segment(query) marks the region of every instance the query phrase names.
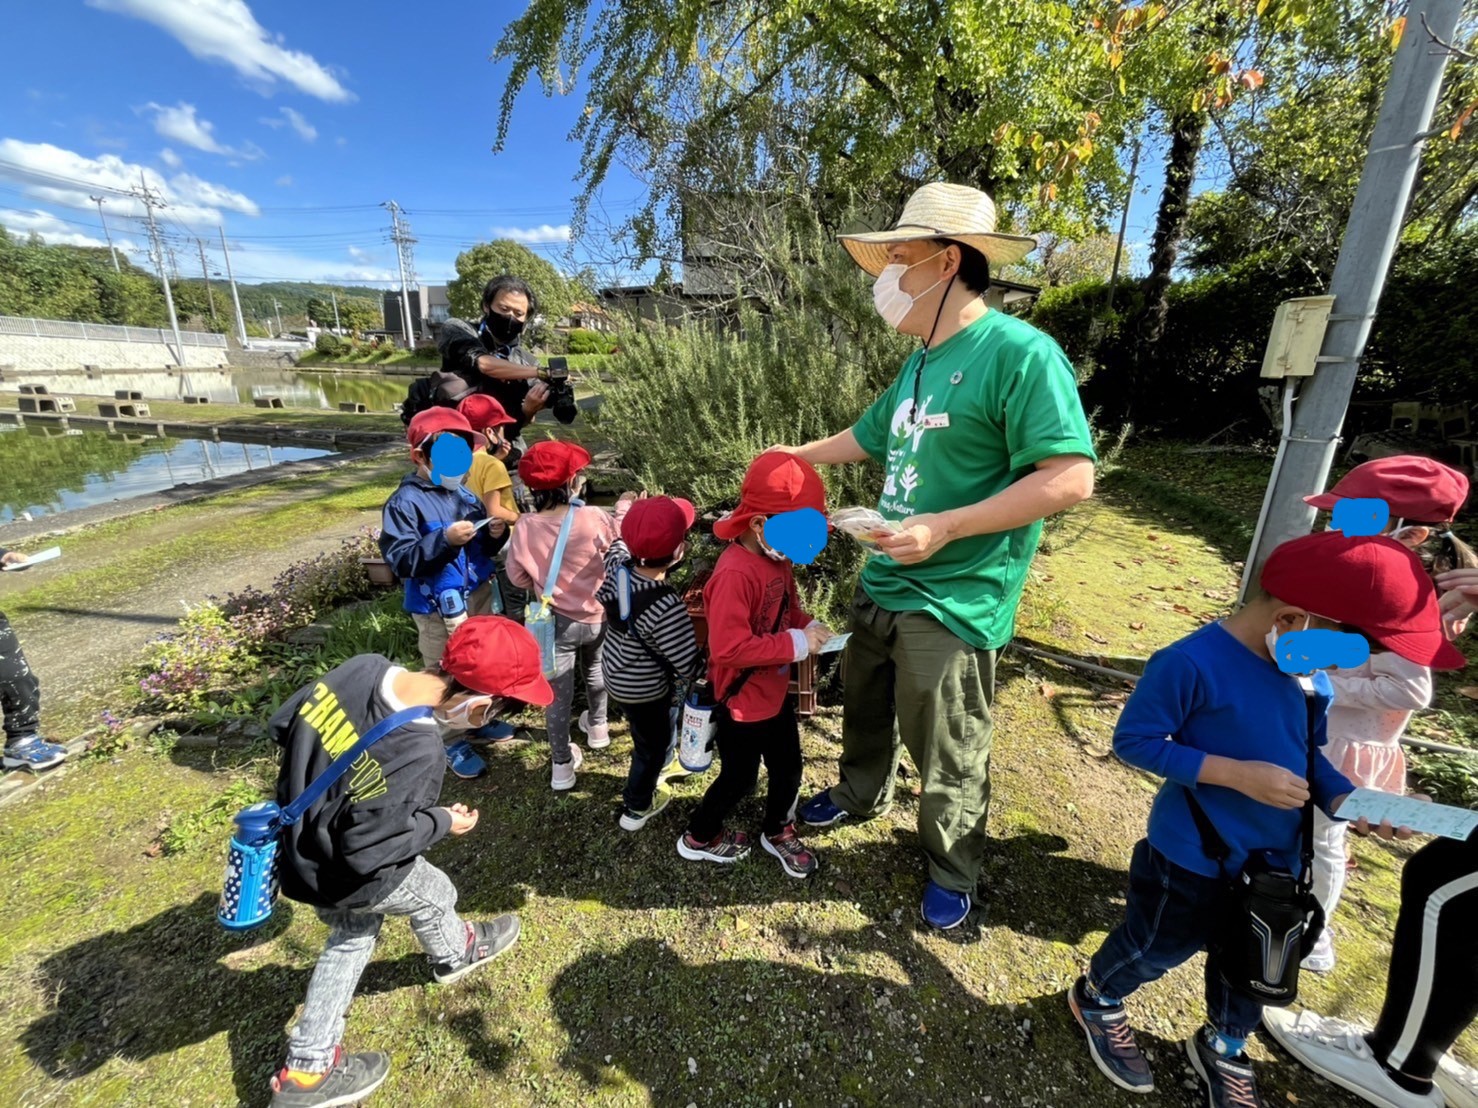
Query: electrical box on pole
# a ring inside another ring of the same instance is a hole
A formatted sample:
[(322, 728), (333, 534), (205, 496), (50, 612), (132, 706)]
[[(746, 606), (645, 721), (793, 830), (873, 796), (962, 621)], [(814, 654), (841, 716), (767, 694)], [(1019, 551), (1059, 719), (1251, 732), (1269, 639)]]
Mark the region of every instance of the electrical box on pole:
[(1285, 300), (1277, 309), (1267, 346), (1260, 376), (1266, 378), (1308, 377), (1314, 373), (1335, 299), (1330, 294)]

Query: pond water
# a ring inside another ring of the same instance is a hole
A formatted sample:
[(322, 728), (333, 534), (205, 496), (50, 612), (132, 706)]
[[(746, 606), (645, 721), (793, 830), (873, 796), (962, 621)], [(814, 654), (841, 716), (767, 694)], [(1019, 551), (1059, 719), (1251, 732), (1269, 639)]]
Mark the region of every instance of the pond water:
[(165, 490), (176, 485), (229, 476), (286, 462), (325, 456), (330, 451), (292, 446), (230, 443), (111, 434), (101, 431), (61, 431), (32, 424), (22, 428), (0, 422), (0, 471), (6, 476), (0, 486), (0, 524), (26, 518), (36, 519), (62, 512)]
[(188, 396), (206, 397), (211, 405), (253, 407), (256, 399), (280, 399), (284, 408), (337, 410), (339, 403), (362, 403), (372, 412), (387, 412), (404, 399), (412, 378), (275, 369), (184, 370), (170, 374), (159, 372), (103, 372), (93, 379), (80, 372), (75, 374), (33, 374), (7, 372), (3, 388), (6, 393), (17, 393), (19, 383), (44, 384), (52, 394), (112, 397), (117, 389), (140, 392), (146, 400), (179, 401)]

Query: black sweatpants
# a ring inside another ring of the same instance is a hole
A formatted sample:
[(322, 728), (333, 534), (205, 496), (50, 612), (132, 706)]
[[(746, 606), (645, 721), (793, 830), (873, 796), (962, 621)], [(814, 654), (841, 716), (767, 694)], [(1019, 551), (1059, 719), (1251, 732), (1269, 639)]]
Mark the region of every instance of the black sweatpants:
[(1478, 1015), (1478, 945), (1473, 938), (1473, 921), (1478, 920), (1478, 837), (1464, 842), (1437, 838), (1417, 852), (1404, 867), (1399, 915), (1393, 943), (1386, 998), (1376, 1027), (1369, 1041), (1375, 1055), (1393, 1069), (1414, 1078), (1429, 1079), (1435, 1074), (1439, 1059)]
[(675, 747), (669, 697), (663, 697), (653, 701), (623, 705), (625, 715), (629, 721), (633, 745), (632, 762), (623, 794), (623, 805), (633, 812), (643, 812), (651, 807), (661, 771)]
[(691, 817), (687, 832), (696, 840), (708, 843), (723, 830), (724, 820), (755, 787), (762, 760), (770, 776), (762, 831), (767, 835), (776, 835), (793, 820), (802, 774), (802, 766), (795, 698), (788, 695), (779, 714), (768, 720), (744, 723), (731, 720), (726, 713), (720, 713), (716, 739), (721, 762), (720, 772)]
[(40, 697), (39, 681), (30, 669), (15, 633), (4, 614), (0, 612), (0, 707), (3, 711), (3, 727), (7, 747), (19, 739), (37, 734), (39, 729)]

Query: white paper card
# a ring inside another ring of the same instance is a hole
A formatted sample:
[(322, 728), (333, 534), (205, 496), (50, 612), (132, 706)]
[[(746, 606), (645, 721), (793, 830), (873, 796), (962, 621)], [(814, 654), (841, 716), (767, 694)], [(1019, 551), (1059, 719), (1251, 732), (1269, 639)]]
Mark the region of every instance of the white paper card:
[(37, 564), (61, 557), (61, 547), (51, 547), (38, 552), (30, 556), (23, 562), (2, 567), (6, 571), (12, 571), (23, 570)]
[(852, 636), (850, 632), (839, 634), (834, 636), (821, 646), (818, 652), (823, 654), (828, 653), (838, 652), (844, 649), (848, 640)]
[(1373, 827), (1387, 819), (1395, 827), (1406, 826), (1418, 832), (1461, 840), (1466, 839), (1478, 826), (1478, 811), (1425, 802), (1414, 798), (1358, 787), (1341, 805), (1337, 818), (1352, 821), (1364, 816)]

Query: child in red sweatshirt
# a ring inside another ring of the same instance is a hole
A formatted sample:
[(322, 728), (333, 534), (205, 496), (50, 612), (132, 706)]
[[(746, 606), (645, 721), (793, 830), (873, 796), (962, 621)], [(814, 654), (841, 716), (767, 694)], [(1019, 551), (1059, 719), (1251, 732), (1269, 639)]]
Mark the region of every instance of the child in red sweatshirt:
[(688, 860), (733, 864), (749, 852), (749, 836), (723, 828), (726, 817), (755, 786), (761, 761), (770, 773), (761, 842), (764, 850), (777, 858), (787, 875), (803, 879), (815, 871), (819, 861), (796, 837), (793, 820), (803, 770), (795, 701), (788, 693), (791, 666), (817, 651), (834, 634), (800, 608), (790, 560), (763, 542), (767, 517), (804, 508), (826, 511), (824, 484), (814, 468), (792, 455), (769, 452), (754, 460), (744, 478), (738, 507), (713, 525), (714, 536), (731, 543), (718, 560), (704, 591), (709, 651), (709, 682), (719, 703), (715, 710), (721, 769), (677, 843), (678, 854)]

